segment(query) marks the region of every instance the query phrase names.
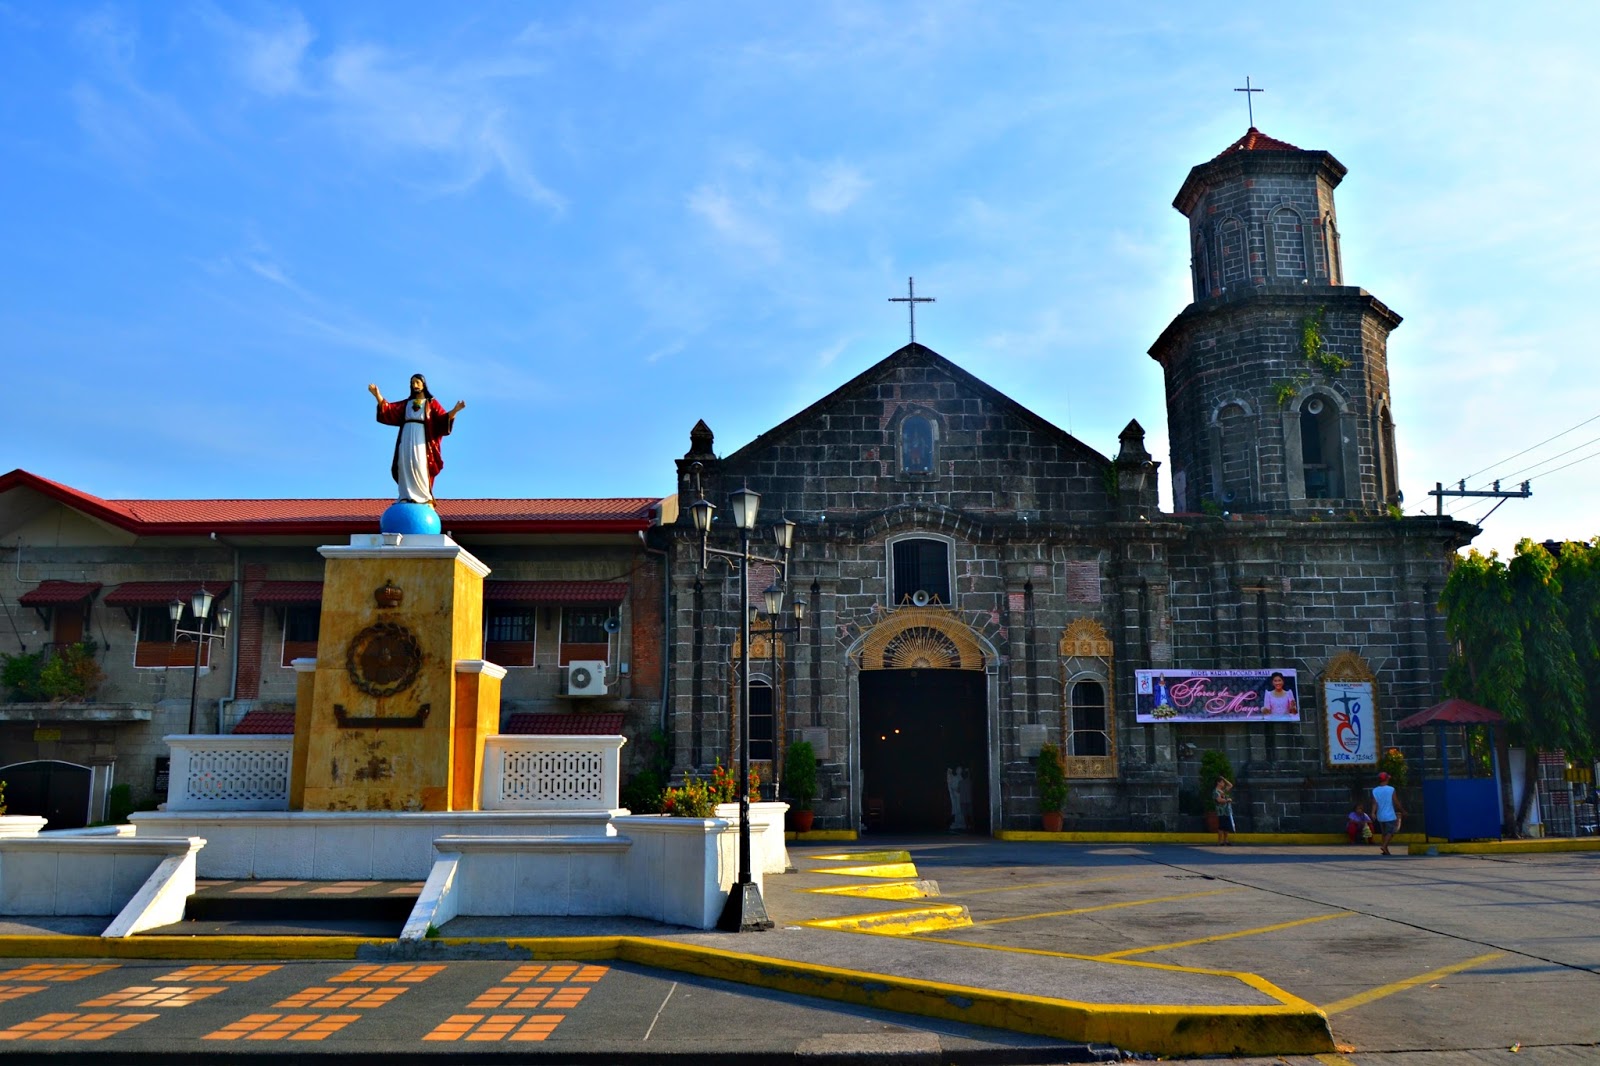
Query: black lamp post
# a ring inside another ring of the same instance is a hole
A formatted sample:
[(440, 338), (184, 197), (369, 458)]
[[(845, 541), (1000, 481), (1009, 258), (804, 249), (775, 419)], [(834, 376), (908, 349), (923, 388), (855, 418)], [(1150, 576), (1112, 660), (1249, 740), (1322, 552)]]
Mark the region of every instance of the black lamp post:
[(169, 615), (173, 623), (173, 639), (174, 645), (180, 636), (190, 637), (195, 643), (195, 655), (189, 712), (188, 731), (192, 736), (196, 728), (197, 688), (203, 648), (213, 639), (226, 643), (226, 632), (231, 620), (231, 610), (220, 606), (213, 626), (207, 625), (215, 596), (202, 585), (192, 596), (189, 605), (193, 614), (196, 628), (188, 630), (179, 628), (185, 605), (181, 600), (175, 599), (169, 604)]
[[(749, 805), (750, 613), (741, 608), (741, 672), (739, 710), (739, 873), (717, 925), (720, 930), (739, 932), (771, 929), (773, 925), (767, 914), (761, 894), (752, 877)], [(788, 519), (772, 527), (779, 556), (773, 559), (750, 551), (750, 533), (755, 527), (760, 494), (744, 486), (730, 495), (730, 511), (741, 538), (738, 552), (709, 547), (709, 537), (715, 506), (702, 497), (689, 507), (702, 541), (701, 569), (705, 569), (714, 555), (740, 572), (740, 605), (749, 603), (749, 568), (752, 560), (775, 565), (785, 572), (796, 524)]]

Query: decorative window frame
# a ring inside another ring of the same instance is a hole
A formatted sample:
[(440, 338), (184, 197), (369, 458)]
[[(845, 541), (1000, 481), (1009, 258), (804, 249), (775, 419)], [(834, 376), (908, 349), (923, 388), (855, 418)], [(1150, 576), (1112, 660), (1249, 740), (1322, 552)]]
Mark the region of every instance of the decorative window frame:
[[(953, 537), (943, 534), (925, 531), (911, 531), (892, 535), (886, 539), (884, 547), (885, 582), (884, 593), (884, 603), (890, 610), (916, 605), (895, 603), (895, 545), (908, 541), (932, 541), (941, 542), (945, 545), (946, 585), (953, 602), (956, 592), (956, 575), (955, 570), (956, 542)], [(955, 604), (932, 601), (927, 607), (951, 608)]]
[[(1058, 648), (1061, 661), (1061, 693), (1059, 709), (1059, 743), (1068, 779), (1115, 779), (1118, 775), (1117, 717), (1113, 680), (1113, 645), (1103, 626), (1092, 619), (1080, 618), (1070, 623), (1063, 632)], [(1072, 731), (1072, 687), (1076, 682), (1091, 680), (1101, 685), (1104, 691), (1108, 756), (1077, 756), (1068, 754), (1068, 740)]]
[[(944, 419), (935, 411), (922, 405), (908, 405), (899, 409), (884, 428), (886, 437), (880, 454), (893, 455), (893, 477), (898, 481), (923, 485), (938, 481), (940, 476), (938, 472), (941, 446), (945, 435)], [(930, 436), (929, 470), (919, 472), (905, 470), (902, 453), (905, 423), (912, 418), (920, 418), (928, 423)]]

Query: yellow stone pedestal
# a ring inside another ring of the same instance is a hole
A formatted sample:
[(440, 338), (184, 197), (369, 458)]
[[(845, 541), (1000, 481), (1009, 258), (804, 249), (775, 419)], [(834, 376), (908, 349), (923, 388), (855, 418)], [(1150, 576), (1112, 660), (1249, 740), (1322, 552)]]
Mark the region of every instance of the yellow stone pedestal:
[(501, 668), (482, 660), (482, 586), (488, 568), (445, 535), (375, 534), (352, 536), (350, 544), (319, 548), (326, 562), (317, 660), (299, 663), (290, 809), (341, 811), (453, 811), (478, 809), (484, 737), (498, 732)]

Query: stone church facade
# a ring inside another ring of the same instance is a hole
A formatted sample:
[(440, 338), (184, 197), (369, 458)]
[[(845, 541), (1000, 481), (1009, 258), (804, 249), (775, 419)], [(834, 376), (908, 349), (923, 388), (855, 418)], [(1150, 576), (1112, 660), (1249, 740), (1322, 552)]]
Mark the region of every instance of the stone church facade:
[[(666, 726), (678, 774), (735, 761), (742, 625), (778, 572), (758, 563), (742, 603), (736, 574), (704, 556), (687, 505), (702, 498), (718, 506), (712, 546), (736, 546), (725, 516), (730, 492), (744, 486), (761, 493), (760, 537), (780, 518), (797, 523), (784, 591), (807, 602), (804, 618), (755, 616), (750, 653), (752, 759), (780, 778), (786, 744), (810, 739), (822, 765), (817, 827), (904, 831), (1037, 828), (1034, 763), (1043, 742), (1061, 747), (1072, 783), (1069, 822), (1077, 829), (1191, 828), (1201, 752), (1223, 749), (1236, 769), (1241, 830), (1333, 830), (1372, 771), (1331, 767), (1319, 683), (1331, 666), (1371, 670), (1381, 744), (1413, 748), (1391, 723), (1436, 701), (1447, 652), (1437, 601), (1454, 554), (1477, 530), (1445, 518), (1401, 516), (1385, 343), (1401, 319), (1365, 290), (1344, 285), (1333, 193), (1346, 170), (1327, 152), (1301, 150), (1252, 130), (1218, 157), (1191, 170), (1173, 205), (1190, 220), (1195, 297), (1150, 348), (1166, 379), (1174, 512), (1157, 509), (1157, 467), (1132, 421), (1111, 457), (1096, 451), (926, 347), (912, 343), (733, 453), (718, 457), (711, 429), (698, 423), (677, 466), (678, 511), (653, 538), (668, 559)], [(1291, 723), (1139, 724), (1134, 713), (1135, 670), (1293, 668), (1299, 676), (1300, 721)]]

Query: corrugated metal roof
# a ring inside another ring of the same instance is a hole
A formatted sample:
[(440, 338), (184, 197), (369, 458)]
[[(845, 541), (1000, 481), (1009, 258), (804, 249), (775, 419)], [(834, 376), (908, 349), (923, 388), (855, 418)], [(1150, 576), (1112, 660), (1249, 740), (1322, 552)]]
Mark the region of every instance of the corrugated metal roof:
[(621, 735), (624, 715), (620, 713), (582, 713), (576, 714), (518, 713), (510, 716), (503, 730), (504, 734), (531, 735)]
[(485, 581), (484, 598), (485, 603), (536, 604), (620, 604), (626, 599), (629, 586), (624, 582), (586, 581)]
[(36, 588), (21, 595), (17, 600), (22, 606), (35, 607), (70, 605), (79, 603), (90, 598), (101, 589), (102, 584), (98, 582), (76, 582), (61, 580), (44, 580)]
[(111, 606), (146, 606), (170, 603), (174, 599), (186, 602), (203, 586), (218, 598), (225, 597), (230, 588), (230, 583), (223, 580), (202, 581), (192, 579), (177, 581), (147, 581), (125, 582), (106, 595), (103, 602)]
[(254, 601), (257, 605), (272, 606), (305, 605), (320, 603), (322, 599), (323, 583), (319, 581), (265, 581), (255, 596)]

